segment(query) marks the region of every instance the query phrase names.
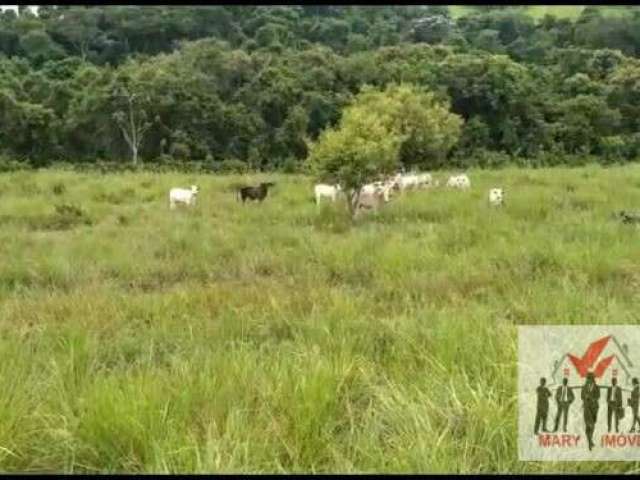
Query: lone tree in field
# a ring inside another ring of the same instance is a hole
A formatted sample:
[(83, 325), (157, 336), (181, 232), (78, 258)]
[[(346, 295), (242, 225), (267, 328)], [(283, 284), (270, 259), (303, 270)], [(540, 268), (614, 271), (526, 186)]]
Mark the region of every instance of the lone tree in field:
[(139, 150), (144, 139), (145, 134), (152, 124), (148, 121), (146, 112), (142, 105), (144, 94), (134, 93), (125, 86), (121, 86), (114, 94), (115, 97), (125, 101), (122, 109), (117, 111), (113, 114), (113, 118), (122, 133), (125, 140), (132, 154), (132, 162), (135, 166), (138, 161)]
[(382, 175), (391, 173), (398, 168), (399, 151), (403, 138), (398, 135), (390, 133), (378, 119), (366, 112), (353, 108), (346, 111), (338, 129), (331, 129), (323, 132), (317, 143), (311, 146), (310, 163), (318, 178), (322, 181), (341, 184), (348, 196), (348, 204), (351, 214), (355, 215), (361, 187)]
[(362, 186), (397, 170), (401, 165), (410, 166), (421, 165), (431, 157), (444, 157), (459, 139), (463, 120), (449, 111), (448, 105), (438, 101), (434, 94), (415, 86), (406, 84), (398, 85), (392, 84), (382, 91), (365, 86), (351, 106), (346, 108), (337, 127), (323, 132), (316, 143), (310, 145), (309, 163), (319, 180), (332, 183), (340, 183), (348, 194), (350, 214), (355, 215)]

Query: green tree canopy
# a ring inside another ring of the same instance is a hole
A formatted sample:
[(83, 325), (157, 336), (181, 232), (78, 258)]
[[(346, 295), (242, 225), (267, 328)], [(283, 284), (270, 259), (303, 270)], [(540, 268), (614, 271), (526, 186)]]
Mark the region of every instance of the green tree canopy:
[(403, 165), (420, 166), (424, 167), (430, 164), (429, 159), (443, 159), (459, 139), (462, 123), (461, 117), (449, 112), (447, 105), (436, 100), (434, 94), (410, 84), (393, 84), (382, 90), (367, 86), (345, 110), (338, 126), (326, 130), (315, 143), (310, 146), (310, 164), (320, 180), (340, 183), (346, 190), (354, 193), (349, 204), (353, 214), (357, 200), (357, 195), (363, 185), (393, 172)]

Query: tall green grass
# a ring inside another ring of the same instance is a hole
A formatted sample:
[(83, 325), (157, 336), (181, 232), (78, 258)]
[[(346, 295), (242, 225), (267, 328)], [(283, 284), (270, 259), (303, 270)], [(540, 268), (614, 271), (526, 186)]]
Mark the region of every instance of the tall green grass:
[[(342, 205), (314, 205), (311, 178), (290, 175), (216, 176), (179, 174), (77, 174), (55, 170), (1, 174), (0, 181), (0, 471), (12, 472), (631, 472), (638, 464), (585, 462), (567, 463), (519, 462), (517, 457), (516, 326), (523, 324), (638, 323), (640, 264), (637, 227), (622, 225), (610, 216), (616, 209), (640, 209), (640, 167), (618, 168), (471, 171), (472, 190), (465, 192), (436, 189), (400, 195), (380, 211), (351, 223)], [(278, 182), (263, 204), (243, 205), (236, 200), (232, 185), (268, 179)], [(168, 210), (169, 188), (196, 183), (202, 188), (196, 208)], [(506, 190), (505, 208), (489, 208), (486, 194), (495, 185)]]

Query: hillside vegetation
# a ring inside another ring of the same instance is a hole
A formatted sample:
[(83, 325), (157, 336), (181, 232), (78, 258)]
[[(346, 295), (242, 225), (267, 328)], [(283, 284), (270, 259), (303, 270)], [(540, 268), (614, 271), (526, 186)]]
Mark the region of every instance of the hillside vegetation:
[(41, 166), (63, 161), (72, 163), (121, 162), (184, 166), (194, 161), (212, 171), (278, 170), (290, 172), (302, 170), (310, 145), (326, 129), (338, 124), (343, 110), (366, 85), (381, 89), (392, 83), (409, 83), (437, 94), (465, 122), (458, 143), (447, 155), (448, 168), (489, 167), (514, 163), (531, 166), (585, 163), (584, 159), (611, 164), (636, 160), (640, 151), (640, 61), (640, 10), (636, 7), (457, 7), (429, 6), (370, 7), (308, 6), (263, 7), (245, 6), (178, 7), (117, 6), (42, 6), (37, 17), (25, 10), (18, 17), (11, 10), (0, 15), (0, 144), (1, 166), (8, 170), (14, 160)]

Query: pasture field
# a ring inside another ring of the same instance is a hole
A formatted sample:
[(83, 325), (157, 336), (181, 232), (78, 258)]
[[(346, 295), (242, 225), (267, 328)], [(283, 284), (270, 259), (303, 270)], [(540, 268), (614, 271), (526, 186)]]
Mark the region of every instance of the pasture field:
[[(640, 210), (640, 166), (631, 166), (524, 170), (468, 171), (473, 186), (469, 192), (436, 189), (410, 193), (351, 225), (344, 210), (335, 206), (315, 207), (312, 179), (294, 175), (226, 176), (152, 173), (96, 174), (52, 170), (0, 174), (0, 471), (9, 472), (638, 472), (639, 463), (569, 463), (519, 462), (517, 456), (517, 324), (636, 324), (640, 317), (640, 229), (616, 221), (610, 214), (619, 209)], [(266, 180), (278, 183), (261, 206), (237, 203), (232, 185)], [(168, 211), (168, 189), (195, 183), (201, 187), (196, 208)], [(490, 209), (486, 195), (493, 186), (505, 187), (506, 206)]]
[[(513, 6), (514, 9), (523, 9), (530, 16), (537, 20), (543, 18), (547, 13), (558, 18), (565, 18), (571, 20), (577, 19), (580, 15), (585, 6), (579, 5), (529, 5), (525, 6)], [(604, 16), (621, 16), (628, 15), (632, 10), (633, 6), (617, 6), (613, 5), (607, 6), (602, 5), (598, 7)], [(453, 5), (448, 7), (453, 18), (457, 18), (472, 13), (474, 9), (481, 9), (483, 6)]]

